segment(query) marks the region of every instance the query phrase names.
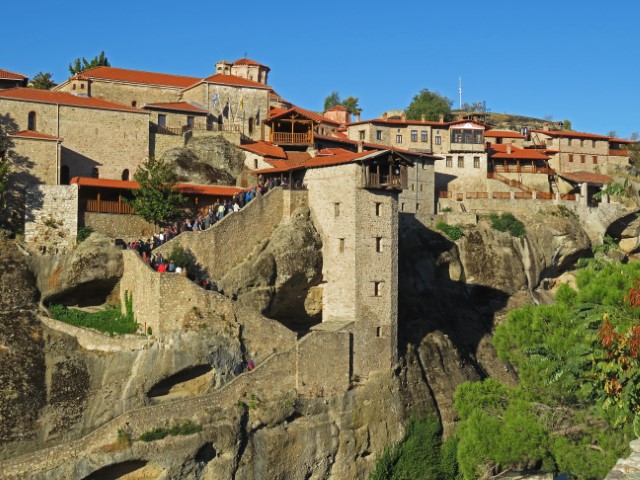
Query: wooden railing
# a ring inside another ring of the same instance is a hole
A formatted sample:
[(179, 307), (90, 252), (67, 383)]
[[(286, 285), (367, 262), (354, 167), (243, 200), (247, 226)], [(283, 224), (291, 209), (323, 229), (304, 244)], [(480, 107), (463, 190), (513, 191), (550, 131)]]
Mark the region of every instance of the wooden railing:
[(536, 198), (539, 199), (545, 199), (550, 200), (554, 198), (555, 196), (555, 194), (550, 192), (536, 192)]
[[(438, 197), (442, 199), (453, 198), (461, 202), (464, 198), (469, 199), (494, 199), (509, 200), (513, 199), (522, 200), (526, 199), (547, 200), (553, 200), (556, 198), (556, 194), (551, 192), (540, 192), (538, 191), (526, 192), (463, 192), (438, 191)], [(576, 194), (562, 194), (560, 199), (570, 201), (575, 201), (577, 198)]]
[(85, 207), (85, 212), (98, 213), (127, 214), (133, 214), (135, 213), (131, 207), (123, 202), (119, 201), (115, 201), (95, 200), (87, 199)]
[(576, 199), (576, 194), (561, 194), (561, 199), (564, 200), (575, 201)]
[(232, 125), (228, 124), (220, 124), (216, 123), (208, 124), (198, 123), (198, 124), (178, 126), (178, 127), (154, 126), (156, 133), (160, 134), (175, 135), (180, 135), (189, 131), (199, 131), (222, 132), (241, 132), (241, 126), (236, 124)]
[(365, 184), (365, 188), (402, 188), (405, 183), (407, 182), (403, 182), (403, 175), (386, 174), (382, 174), (370, 172), (366, 180)]
[(609, 149), (609, 156), (628, 156), (628, 150), (613, 149)]
[(543, 167), (535, 165), (523, 165), (519, 166), (509, 165), (502, 165), (496, 164), (492, 167), (494, 172), (509, 173), (523, 173), (546, 174), (553, 174), (554, 170), (548, 167)]
[(441, 198), (451, 198), (452, 196), (452, 192), (448, 191), (439, 191), (438, 193), (438, 197)]
[(511, 192), (492, 192), (492, 198), (495, 199), (510, 199), (511, 197)]
[(488, 192), (467, 192), (465, 196), (469, 199), (488, 199), (489, 197)]
[(532, 192), (514, 192), (514, 198), (517, 199), (529, 199), (533, 198), (533, 196)]
[(313, 143), (313, 137), (312, 133), (295, 133), (275, 132), (271, 132), (271, 138), (273, 143), (302, 144), (308, 144)]

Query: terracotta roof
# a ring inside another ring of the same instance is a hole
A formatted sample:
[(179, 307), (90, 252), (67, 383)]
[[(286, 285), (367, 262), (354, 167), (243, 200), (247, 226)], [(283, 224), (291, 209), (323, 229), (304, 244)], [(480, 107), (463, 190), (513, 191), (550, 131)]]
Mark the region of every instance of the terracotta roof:
[(610, 137), (609, 140), (610, 142), (615, 143), (631, 144), (637, 142), (632, 141), (632, 140)]
[[(514, 159), (546, 160), (550, 158), (537, 150), (531, 149), (523, 149), (513, 146), (515, 145), (495, 144), (490, 146), (489, 154), (491, 158)], [(512, 153), (507, 153), (507, 147), (510, 147)]]
[(334, 133), (333, 131), (333, 136), (340, 139), (349, 139), (348, 135), (343, 131), (335, 131)]
[(312, 158), (308, 152), (303, 152), (290, 151), (286, 152), (287, 163), (292, 166), (296, 166), (305, 164), (308, 160)]
[(29, 130), (24, 130), (16, 132), (10, 134), (11, 137), (27, 138), (47, 140), (63, 141), (62, 138), (51, 135), (45, 134), (40, 132)]
[(586, 183), (594, 185), (601, 185), (612, 182), (614, 180), (612, 178), (606, 175), (583, 171), (578, 171), (574, 172), (558, 172), (559, 176), (568, 180), (572, 182), (579, 183)]
[(286, 158), (286, 154), (284, 150), (280, 147), (271, 143), (262, 141), (255, 141), (257, 142), (247, 143), (239, 145), (239, 148), (252, 152), (265, 157), (279, 158), (283, 159)]
[[(308, 160), (296, 165), (289, 161), (268, 161), (275, 168), (257, 170), (253, 173), (278, 173), (302, 169), (326, 167), (340, 165), (375, 157), (386, 151), (364, 151), (359, 153), (351, 152), (344, 153), (337, 155), (331, 155), (311, 157), (309, 156)], [(298, 153), (307, 153), (305, 152), (295, 152)], [(302, 156), (298, 158), (301, 160)]]
[(348, 153), (353, 153), (349, 150), (348, 150), (341, 148), (324, 148), (326, 149), (319, 150), (316, 155), (334, 155)]
[(326, 110), (329, 111), (347, 111), (347, 109), (341, 105), (336, 105)]
[(138, 83), (178, 88), (187, 88), (200, 80), (201, 78), (169, 74), (142, 71), (102, 66), (85, 70), (79, 74), (83, 77), (134, 83)]
[(589, 133), (572, 131), (555, 131), (537, 130), (533, 130), (533, 132), (540, 133), (550, 136), (555, 137), (566, 137), (577, 138), (600, 139), (609, 139), (609, 137), (601, 135)]
[(349, 126), (353, 125), (368, 124), (368, 123), (382, 125), (402, 126), (413, 125), (418, 125), (439, 127), (443, 128), (448, 126), (451, 123), (461, 123), (459, 122), (437, 122), (429, 121), (413, 120), (391, 119), (375, 118), (377, 119), (365, 120), (357, 122), (353, 122), (348, 124)]
[(488, 130), (484, 132), (484, 136), (487, 137), (513, 138), (524, 139), (525, 137), (519, 133), (514, 131), (504, 130)]
[[(404, 154), (418, 155), (431, 158), (435, 160), (442, 160), (444, 157), (423, 152), (410, 150), (400, 149), (386, 145), (371, 143), (367, 142), (363, 142), (363, 147), (375, 150), (389, 150)], [(316, 139), (325, 140), (350, 145), (356, 145), (360, 142), (343, 137), (318, 135), (317, 134), (313, 136)], [(333, 132), (334, 135), (339, 132)]]
[(256, 66), (264, 68), (268, 71), (270, 71), (270, 68), (265, 65), (261, 64), (260, 63), (248, 58), (242, 58), (233, 62), (233, 65), (243, 65)]
[(0, 69), (0, 79), (19, 80), (23, 80), (29, 77), (26, 76), (18, 73), (12, 72), (6, 70)]
[(271, 90), (270, 86), (266, 85), (234, 75), (215, 74), (203, 79), (201, 82), (199, 81), (189, 86), (194, 86), (199, 83), (206, 82), (216, 84), (263, 89)]
[[(206, 185), (199, 185), (183, 183), (179, 183), (175, 186), (180, 192), (185, 193), (220, 196), (232, 196), (241, 191), (241, 188), (228, 186)], [(109, 179), (85, 177), (74, 177), (70, 183), (79, 185), (78, 186), (107, 188), (135, 190), (140, 188), (138, 183), (134, 181), (115, 180)]]
[(14, 88), (0, 91), (0, 98), (15, 100), (28, 101), (39, 103), (59, 104), (64, 105), (109, 110), (127, 111), (131, 112), (149, 114), (146, 111), (125, 105), (118, 104), (95, 98), (77, 96), (64, 92), (43, 90), (31, 88)]
[(160, 103), (148, 104), (142, 108), (148, 108), (166, 110), (170, 110), (186, 112), (191, 112), (205, 114), (209, 113), (207, 110), (200, 108), (187, 102), (168, 102), (164, 103)]
[(296, 106), (293, 106), (287, 110), (275, 109), (270, 110), (270, 116), (264, 121), (272, 121), (279, 117), (293, 113), (297, 113), (317, 123), (326, 123), (336, 125), (340, 125), (340, 122), (337, 122), (321, 115), (304, 109)]

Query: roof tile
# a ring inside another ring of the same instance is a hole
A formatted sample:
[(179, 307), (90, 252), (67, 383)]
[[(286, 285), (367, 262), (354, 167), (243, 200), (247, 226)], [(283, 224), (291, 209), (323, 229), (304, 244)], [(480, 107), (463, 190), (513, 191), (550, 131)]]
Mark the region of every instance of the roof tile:
[[(232, 196), (243, 190), (241, 188), (229, 186), (207, 185), (200, 185), (184, 183), (179, 183), (175, 186), (180, 192), (185, 193), (219, 196)], [(135, 190), (140, 188), (138, 183), (134, 181), (115, 180), (111, 179), (84, 177), (74, 177), (70, 183), (80, 186), (121, 189)]]
[(194, 77), (134, 70), (101, 66), (85, 70), (79, 74), (83, 77), (134, 83), (139, 83), (179, 88), (186, 88), (200, 81), (200, 78)]
[(14, 132), (9, 135), (12, 137), (27, 138), (48, 140), (63, 141), (62, 138), (51, 135), (45, 134), (40, 132), (29, 130), (24, 130), (22, 131)]
[(144, 110), (91, 97), (83, 97), (64, 92), (43, 90), (32, 88), (14, 88), (0, 91), (0, 98), (14, 100), (29, 101), (39, 103), (61, 104), (62, 105), (108, 110), (127, 111), (137, 113), (149, 114)]
[(255, 141), (257, 142), (247, 143), (239, 145), (239, 148), (255, 153), (264, 157), (268, 157), (284, 159), (287, 157), (285, 151), (280, 147), (271, 143), (262, 141)]
[(6, 70), (0, 69), (0, 79), (19, 80), (23, 80), (29, 77), (26, 76), (18, 73), (12, 72)]
[(202, 82), (225, 85), (254, 88), (266, 89), (271, 90), (270, 86), (263, 84), (234, 75), (214, 74), (202, 80)]

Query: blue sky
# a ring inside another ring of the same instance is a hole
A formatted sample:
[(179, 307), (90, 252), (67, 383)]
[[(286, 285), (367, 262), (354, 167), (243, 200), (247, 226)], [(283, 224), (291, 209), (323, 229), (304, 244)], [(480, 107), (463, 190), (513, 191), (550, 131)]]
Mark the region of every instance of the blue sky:
[(378, 117), (384, 110), (405, 108), (421, 88), (439, 92), (458, 103), (458, 77), (463, 78), (463, 102), (485, 101), (490, 111), (571, 120), (575, 130), (604, 134), (614, 129), (621, 138), (640, 130), (639, 59), (640, 53), (637, 30), (640, 3), (633, 1), (606, 2), (562, 0), (529, 2), (495, 0), (490, 2), (411, 0), (391, 2), (353, 0), (314, 2), (282, 0), (276, 2), (197, 0), (187, 2), (158, 0), (151, 2), (112, 0), (100, 3), (72, 0), (57, 2), (34, 0), (27, 2), (5, 2), (2, 7), (2, 41), (0, 45), (0, 68), (32, 76), (39, 71), (51, 72), (58, 83), (69, 77), (67, 66), (76, 56), (91, 58), (104, 49), (113, 67), (197, 76), (213, 74), (214, 63), (220, 59), (235, 60), (245, 55), (271, 67), (269, 83), (286, 99), (305, 108), (321, 111), (324, 98), (334, 90), (343, 96), (359, 96), (363, 119)]

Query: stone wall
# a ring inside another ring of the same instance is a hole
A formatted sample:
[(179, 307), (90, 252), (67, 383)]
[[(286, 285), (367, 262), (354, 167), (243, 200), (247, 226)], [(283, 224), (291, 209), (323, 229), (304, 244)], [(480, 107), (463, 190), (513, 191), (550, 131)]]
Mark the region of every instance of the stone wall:
[(95, 231), (103, 233), (111, 237), (121, 239), (127, 242), (150, 238), (157, 229), (150, 223), (146, 221), (137, 215), (96, 213), (88, 212), (83, 212), (79, 220), (80, 226), (86, 226), (91, 228)]
[[(181, 88), (162, 86), (154, 86), (146, 84), (130, 84), (97, 79), (91, 79), (89, 88), (90, 96), (129, 106), (136, 104), (139, 108), (146, 104), (169, 102), (176, 102), (180, 100)], [(71, 88), (70, 84), (67, 88)]]
[[(198, 262), (208, 273), (213, 279), (220, 278), (230, 269), (248, 256), (259, 242), (269, 237), (281, 220), (289, 216), (295, 206), (303, 206), (306, 201), (306, 192), (283, 190), (279, 188), (269, 191), (265, 196), (258, 196), (240, 211), (227, 216), (206, 231), (196, 232), (185, 232), (155, 250), (167, 257), (171, 252), (173, 245), (178, 244), (194, 254)], [(289, 210), (285, 212), (285, 204)]]
[(78, 202), (78, 185), (38, 185), (29, 189), (26, 194), (25, 233), (25, 241), (30, 249), (41, 254), (56, 254), (63, 253), (74, 248), (76, 243), (78, 224), (77, 208)]
[(9, 182), (10, 185), (18, 183), (25, 185), (33, 185), (38, 183), (54, 185), (59, 183), (60, 153), (60, 143), (55, 140), (49, 140), (12, 137), (10, 140), (13, 145), (11, 149), (17, 152), (17, 156), (10, 157), (12, 161), (11, 175), (21, 177), (18, 179), (14, 179)]
[[(326, 331), (315, 331), (308, 334), (298, 342), (296, 350), (296, 368), (297, 374), (296, 381), (298, 393), (302, 395), (319, 396), (327, 396), (342, 393), (348, 390), (350, 382), (350, 334), (345, 331), (330, 332)], [(319, 369), (319, 362), (323, 363)]]
[(398, 208), (400, 212), (415, 213), (419, 215), (423, 213), (427, 214), (431, 214), (435, 213), (435, 199), (434, 164), (434, 160), (416, 160), (414, 166), (408, 169), (408, 188), (403, 190), (399, 195), (398, 200), (399, 204)]

